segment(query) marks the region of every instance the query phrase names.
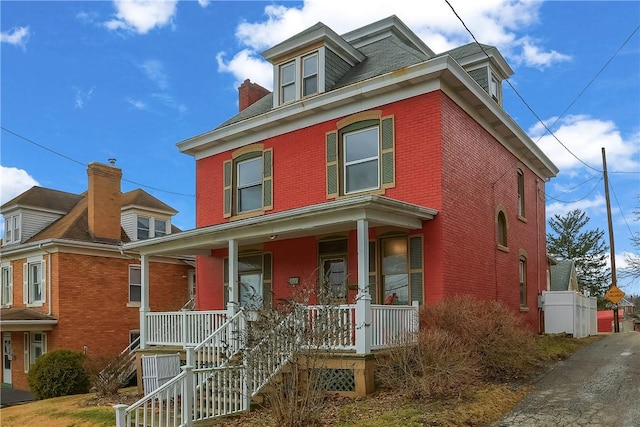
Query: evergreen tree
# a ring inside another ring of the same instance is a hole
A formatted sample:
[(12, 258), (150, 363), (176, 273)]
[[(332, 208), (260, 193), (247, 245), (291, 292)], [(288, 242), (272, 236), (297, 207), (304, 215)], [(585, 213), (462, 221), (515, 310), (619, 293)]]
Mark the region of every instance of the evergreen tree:
[[(628, 265), (626, 269), (623, 270), (621, 276), (624, 277), (629, 277), (635, 279), (640, 279), (640, 253), (632, 252), (625, 254), (625, 259)], [(633, 232), (631, 238), (631, 243), (635, 250), (640, 252), (640, 232)], [(640, 210), (634, 211), (635, 217), (635, 221), (640, 222)], [(640, 200), (640, 195), (638, 195), (638, 199)]]
[(580, 291), (589, 290), (590, 296), (597, 296), (600, 301), (610, 286), (611, 274), (606, 262), (608, 248), (603, 241), (604, 231), (597, 228), (593, 230), (582, 230), (588, 223), (590, 219), (582, 210), (576, 209), (563, 216), (557, 214), (549, 221), (549, 225), (553, 232), (547, 234), (547, 244), (549, 254), (561, 260), (575, 259), (577, 279)]

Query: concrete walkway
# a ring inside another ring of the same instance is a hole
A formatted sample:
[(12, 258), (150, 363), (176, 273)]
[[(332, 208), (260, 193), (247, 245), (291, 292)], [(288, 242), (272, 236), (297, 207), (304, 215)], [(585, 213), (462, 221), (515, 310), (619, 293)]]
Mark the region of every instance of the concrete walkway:
[(35, 400), (35, 396), (28, 391), (19, 390), (7, 387), (2, 387), (0, 390), (0, 408), (12, 405), (28, 402)]

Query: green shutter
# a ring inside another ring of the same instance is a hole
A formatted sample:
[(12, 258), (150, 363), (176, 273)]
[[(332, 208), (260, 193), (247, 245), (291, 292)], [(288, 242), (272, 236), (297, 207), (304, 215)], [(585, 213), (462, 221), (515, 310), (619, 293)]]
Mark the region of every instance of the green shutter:
[(232, 212), (232, 168), (233, 164), (232, 159), (224, 162), (223, 166), (224, 170), (223, 183), (224, 184), (223, 191), (223, 217), (227, 218), (231, 216)]
[(272, 253), (264, 253), (263, 256), (263, 307), (271, 307), (272, 303), (272, 293), (273, 295), (272, 286)]
[(381, 123), (381, 135), (382, 139), (381, 144), (381, 184), (382, 188), (389, 188), (395, 186), (395, 157), (394, 124), (394, 120), (393, 116), (382, 118)]
[(327, 198), (334, 198), (338, 196), (338, 154), (337, 131), (326, 133), (326, 166)]
[(423, 240), (421, 235), (409, 236), (409, 257), (410, 279), (410, 303), (413, 301), (417, 301), (422, 305), (424, 301), (423, 264)]
[(273, 195), (272, 176), (273, 154), (272, 149), (263, 150), (263, 210), (273, 209)]

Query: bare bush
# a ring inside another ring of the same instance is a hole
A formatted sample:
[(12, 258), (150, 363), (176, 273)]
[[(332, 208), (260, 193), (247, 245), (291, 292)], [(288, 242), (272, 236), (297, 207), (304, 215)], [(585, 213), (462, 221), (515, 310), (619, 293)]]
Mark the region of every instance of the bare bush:
[(439, 329), (433, 329), (420, 332), (416, 344), (399, 346), (389, 350), (387, 357), (382, 360), (377, 371), (377, 377), (383, 387), (404, 391), (410, 399), (459, 397), (480, 379), (477, 363), (473, 357), (468, 346), (457, 337), (446, 331)]
[(124, 386), (126, 381), (123, 377), (123, 371), (128, 364), (128, 357), (122, 354), (115, 356), (98, 356), (90, 357), (85, 360), (84, 366), (89, 375), (91, 387), (96, 392), (97, 396), (102, 397), (111, 396), (117, 394), (120, 388)]
[(435, 306), (423, 307), (420, 314), (420, 332), (437, 329), (447, 331), (465, 343), (479, 363), (482, 375), (486, 380), (497, 381), (505, 381), (528, 375), (535, 366), (537, 348), (534, 334), (529, 331), (518, 317), (507, 307), (496, 301), (481, 300), (467, 296), (458, 296), (438, 302)]

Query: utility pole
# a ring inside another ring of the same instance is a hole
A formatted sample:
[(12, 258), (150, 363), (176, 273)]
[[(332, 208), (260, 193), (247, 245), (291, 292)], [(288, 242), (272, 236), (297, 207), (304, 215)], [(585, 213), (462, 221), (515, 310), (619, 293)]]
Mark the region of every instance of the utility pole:
[[(605, 148), (602, 146), (603, 171), (605, 192), (608, 224), (610, 247), (611, 276), (612, 282), (611, 287), (617, 287), (615, 256), (615, 252), (614, 237), (610, 201), (608, 179), (607, 169)], [(614, 317), (614, 332), (618, 333), (619, 331), (618, 306), (617, 301), (614, 305), (613, 319)]]

